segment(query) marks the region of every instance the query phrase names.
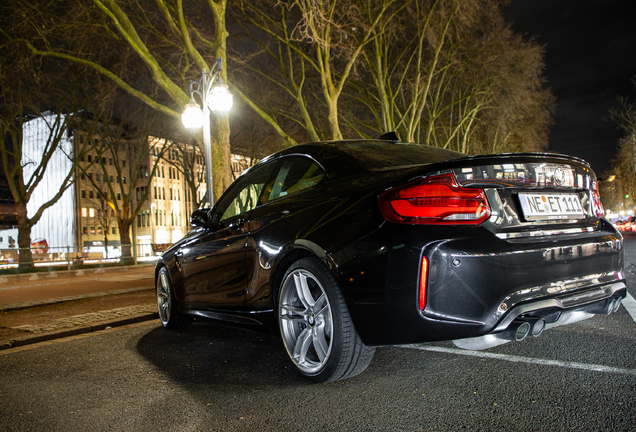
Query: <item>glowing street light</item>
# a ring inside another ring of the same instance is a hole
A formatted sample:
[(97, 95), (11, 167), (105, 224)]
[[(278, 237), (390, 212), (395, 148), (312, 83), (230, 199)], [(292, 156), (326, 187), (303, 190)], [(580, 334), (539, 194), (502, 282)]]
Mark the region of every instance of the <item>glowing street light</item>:
[[(210, 127), (210, 111), (220, 113), (224, 113), (229, 111), (233, 103), (233, 97), (220, 76), (222, 69), (222, 58), (218, 57), (217, 60), (209, 74), (206, 69), (202, 69), (202, 76), (200, 81), (189, 81), (190, 102), (186, 105), (182, 114), (182, 122), (187, 129), (198, 129), (203, 127), (204, 148), (207, 200), (211, 208), (214, 202), (213, 192), (212, 159)], [(202, 101), (203, 110), (193, 98), (196, 93)]]
[(183, 111), (182, 116), (182, 122), (186, 128), (191, 129), (196, 129), (201, 128), (204, 122), (203, 113), (200, 107), (196, 102), (191, 101), (195, 103), (189, 103), (185, 105), (184, 113)]

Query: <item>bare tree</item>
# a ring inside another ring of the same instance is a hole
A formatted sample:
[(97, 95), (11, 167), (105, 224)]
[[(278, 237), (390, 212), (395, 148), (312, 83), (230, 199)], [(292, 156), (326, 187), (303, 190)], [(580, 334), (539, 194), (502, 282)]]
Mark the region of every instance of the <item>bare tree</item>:
[[(372, 41), (375, 34), (380, 31), (385, 21), (391, 19), (390, 11), (396, 0), (383, 0), (375, 3), (359, 0), (291, 0), (280, 1), (273, 6), (265, 1), (240, 1), (241, 14), (248, 24), (243, 28), (263, 54), (255, 57), (251, 54), (242, 60), (239, 52), (235, 57), (242, 67), (276, 88), (295, 104), (298, 115), (292, 116), (282, 107), (274, 112), (279, 116), (288, 116), (304, 128), (310, 140), (331, 139), (343, 139), (339, 109), (339, 102), (346, 85), (355, 71), (364, 47)], [(263, 69), (259, 60), (264, 58), (270, 67)]]
[(95, 212), (92, 219), (98, 235), (103, 235), (104, 241), (104, 251), (108, 252), (109, 236), (112, 227), (114, 229), (117, 225), (117, 220), (116, 213), (109, 204), (110, 203), (102, 198), (110, 193), (106, 190), (106, 186), (105, 182), (98, 185), (99, 189), (92, 189), (88, 190), (88, 195), (86, 201)]
[(626, 212), (631, 204), (633, 209), (634, 200), (629, 186), (625, 181), (626, 176), (615, 159), (611, 168), (605, 172), (599, 180), (599, 191), (604, 209), (620, 214), (621, 211)]
[(393, 21), (387, 21), (363, 51), (367, 72), (352, 80), (348, 96), (368, 109), (369, 114), (357, 117), (363, 121), (352, 121), (349, 126), (363, 135), (369, 130), (379, 133), (394, 130), (403, 139), (471, 153), (494, 152), (520, 149), (537, 149), (546, 144), (553, 96), (543, 88), (543, 52), (541, 47), (514, 34), (504, 22), (499, 1), (452, 0), (411, 2), (394, 14)]
[[(624, 97), (618, 98), (619, 108), (610, 111), (610, 118), (624, 135), (619, 139), (618, 148), (613, 163), (613, 173), (617, 191), (622, 197), (628, 196), (627, 200), (633, 204), (636, 196), (636, 103), (631, 99)], [(636, 76), (632, 79), (636, 88)], [(621, 198), (620, 202), (623, 203), (625, 200)]]
[[(427, 108), (436, 107), (429, 100), (435, 89), (435, 78), (441, 83), (446, 76), (453, 76), (448, 70), (455, 60), (448, 53), (453, 53), (452, 44), (452, 33), (463, 14), (469, 14), (469, 9), (460, 1), (443, 2), (438, 1), (413, 2), (396, 13), (393, 20), (384, 22), (380, 32), (375, 35), (373, 42), (366, 47), (363, 54), (369, 73), (360, 81), (354, 81), (351, 86), (359, 93), (359, 98), (372, 111), (376, 124), (374, 129), (378, 132), (396, 131), (407, 141), (420, 141), (420, 129)], [(374, 85), (368, 86), (368, 77)], [(435, 126), (429, 124), (429, 131)]]
[(204, 171), (204, 154), (201, 143), (188, 133), (180, 133), (174, 126), (171, 131), (167, 131), (164, 135), (170, 139), (164, 137), (162, 146), (166, 146), (166, 150), (159, 158), (172, 167), (178, 172), (179, 178), (183, 178), (185, 185), (185, 199), (190, 212), (205, 205), (208, 201), (207, 196), (202, 194), (206, 189)]
[[(42, 217), (45, 211), (57, 203), (72, 185), (77, 164), (77, 157), (87, 151), (87, 145), (74, 149), (69, 138), (69, 127), (80, 104), (78, 98), (71, 93), (72, 83), (58, 94), (45, 93), (40, 86), (45, 84), (45, 80), (37, 69), (32, 69), (33, 75), (25, 77), (20, 69), (12, 69), (16, 64), (10, 65), (5, 62), (0, 72), (0, 151), (0, 155), (8, 186), (11, 192), (17, 213), (18, 225), (18, 243), (20, 250), (19, 268), (33, 268), (31, 245), (31, 229)], [(29, 212), (27, 208), (38, 191), (46, 186), (50, 189), (55, 187), (49, 194), (41, 193), (41, 201), (38, 208)], [(51, 170), (55, 172), (59, 184), (53, 185), (46, 180)], [(47, 108), (53, 108), (52, 111), (42, 112)]]
[[(69, 127), (83, 97), (74, 89), (78, 78), (74, 70), (66, 70), (54, 61), (39, 61), (16, 37), (31, 37), (37, 34), (35, 27), (19, 13), (4, 3), (0, 6), (0, 111), (0, 156), (7, 183), (16, 208), (18, 223), (18, 244), (20, 249), (19, 268), (32, 268), (31, 234), (33, 226), (41, 219), (45, 212), (60, 200), (71, 186), (74, 179), (76, 159), (86, 148), (73, 149), (69, 137)], [(51, 173), (55, 173), (56, 183), (50, 180)]]

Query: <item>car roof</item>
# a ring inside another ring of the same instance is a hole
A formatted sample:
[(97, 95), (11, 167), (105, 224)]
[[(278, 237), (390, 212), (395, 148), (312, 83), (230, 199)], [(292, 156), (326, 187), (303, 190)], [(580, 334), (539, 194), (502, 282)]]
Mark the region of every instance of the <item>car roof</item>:
[(286, 148), (263, 159), (257, 166), (279, 158), (297, 155), (307, 156), (317, 161), (330, 173), (329, 178), (333, 178), (379, 171), (424, 167), (434, 165), (444, 169), (506, 162), (515, 163), (535, 162), (538, 160), (582, 166), (590, 170), (589, 164), (581, 159), (571, 156), (548, 153), (511, 153), (480, 155), (471, 156), (458, 152), (428, 145), (390, 140), (343, 140), (306, 143)]
[(328, 141), (302, 144), (285, 149), (267, 158), (267, 160), (292, 155), (303, 155), (311, 157), (326, 165), (331, 170), (342, 168), (352, 171), (371, 171), (427, 164), (467, 157), (465, 154), (441, 148), (415, 143), (406, 143), (397, 141), (381, 140), (342, 140), (338, 141)]

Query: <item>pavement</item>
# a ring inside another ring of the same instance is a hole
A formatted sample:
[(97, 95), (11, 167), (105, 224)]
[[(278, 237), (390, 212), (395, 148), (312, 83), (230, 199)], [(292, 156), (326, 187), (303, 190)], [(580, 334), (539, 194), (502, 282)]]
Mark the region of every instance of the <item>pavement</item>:
[[(125, 294), (154, 289), (154, 264), (138, 266), (104, 267), (86, 270), (56, 271), (15, 275), (0, 275), (0, 313), (7, 313), (41, 306), (58, 305), (63, 308), (65, 302), (99, 297), (112, 296), (116, 298), (118, 294)], [(19, 330), (20, 336), (6, 340), (0, 340), (0, 350), (7, 349), (100, 330), (157, 319), (158, 315), (154, 304), (121, 307), (51, 320), (41, 323), (34, 323), (12, 326), (11, 330)]]

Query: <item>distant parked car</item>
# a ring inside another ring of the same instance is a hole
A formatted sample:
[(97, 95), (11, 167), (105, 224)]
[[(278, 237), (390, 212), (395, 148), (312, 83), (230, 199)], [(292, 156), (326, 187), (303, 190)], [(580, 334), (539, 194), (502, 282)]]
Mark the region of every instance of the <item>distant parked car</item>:
[(31, 242), (31, 248), (33, 253), (36, 254), (47, 254), (48, 252), (48, 244), (46, 239), (37, 239)]
[(623, 231), (625, 222), (624, 220), (618, 220), (613, 223), (613, 224), (617, 230), (622, 231)]
[(621, 231), (624, 232), (631, 233), (636, 232), (636, 216), (632, 216), (623, 222)]
[(452, 340), (461, 348), (481, 349), (543, 333), (544, 329), (599, 314), (615, 312), (626, 295), (622, 236), (603, 216), (594, 173), (585, 161), (569, 156), (546, 154), (516, 154), (471, 156), (425, 145), (382, 140), (313, 143), (289, 148), (264, 159), (237, 179), (211, 209), (198, 209), (191, 215), (192, 232), (161, 255), (156, 267), (156, 291), (161, 323), (172, 330), (187, 322), (187, 317), (203, 317), (247, 325), (266, 326), (280, 333), (288, 355), (297, 372), (314, 381), (331, 381), (358, 375), (371, 362), (376, 346)]

